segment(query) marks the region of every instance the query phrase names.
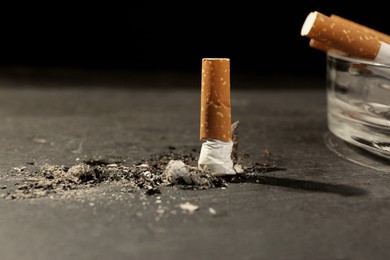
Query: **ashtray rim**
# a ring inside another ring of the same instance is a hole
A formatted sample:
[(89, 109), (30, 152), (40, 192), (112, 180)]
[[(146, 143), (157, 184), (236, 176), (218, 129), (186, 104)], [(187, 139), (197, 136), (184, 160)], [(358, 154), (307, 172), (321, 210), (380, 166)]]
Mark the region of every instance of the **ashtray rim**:
[(367, 59), (363, 59), (350, 56), (348, 56), (335, 50), (330, 50), (326, 52), (326, 54), (328, 58), (332, 58), (355, 64), (362, 64), (366, 65), (382, 67), (390, 69), (390, 63), (385, 63)]

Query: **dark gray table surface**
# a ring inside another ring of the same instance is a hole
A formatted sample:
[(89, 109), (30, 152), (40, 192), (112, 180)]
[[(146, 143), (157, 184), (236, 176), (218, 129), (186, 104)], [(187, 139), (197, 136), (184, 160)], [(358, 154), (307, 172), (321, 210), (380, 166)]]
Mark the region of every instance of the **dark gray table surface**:
[[(102, 184), (72, 196), (58, 198), (0, 199), (0, 259), (272, 259), (388, 259), (390, 255), (390, 172), (365, 166), (342, 157), (330, 150), (325, 141), (328, 134), (326, 115), (326, 93), (323, 79), (314, 80), (285, 78), (246, 80), (243, 76), (232, 79), (232, 117), (241, 122), (239, 134), (239, 156), (247, 155), (254, 161), (263, 162), (266, 150), (280, 169), (257, 174), (247, 181), (229, 184), (227, 188), (214, 188), (202, 190), (181, 189), (174, 186), (161, 188), (161, 194), (148, 196), (141, 190), (131, 193), (123, 193), (117, 185)], [(182, 76), (171, 74), (167, 76), (144, 75), (136, 80), (130, 77), (112, 84), (108, 80), (97, 82), (77, 79), (71, 82), (51, 76), (49, 82), (44, 76), (19, 78), (7, 76), (0, 80), (0, 178), (1, 194), (6, 194), (24, 175), (10, 173), (30, 163), (45, 164), (71, 165), (88, 158), (118, 158), (129, 163), (135, 162), (152, 155), (169, 151), (169, 147), (175, 147), (177, 152), (199, 152), (199, 117), (200, 89), (197, 75), (181, 80)], [(192, 213), (182, 211), (178, 206), (186, 201), (200, 207)], [(163, 214), (157, 212), (157, 208), (164, 209)]]

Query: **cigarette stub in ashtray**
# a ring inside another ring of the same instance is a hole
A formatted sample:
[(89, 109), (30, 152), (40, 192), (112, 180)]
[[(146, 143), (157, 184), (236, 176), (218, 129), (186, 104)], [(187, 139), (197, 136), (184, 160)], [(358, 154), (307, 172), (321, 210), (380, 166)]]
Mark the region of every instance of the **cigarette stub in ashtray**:
[[(357, 29), (361, 31), (366, 35), (370, 35), (376, 39), (376, 40), (386, 42), (384, 43), (390, 44), (390, 36), (384, 33), (366, 26), (350, 20), (340, 16), (331, 13), (330, 17), (333, 21), (334, 20), (346, 23), (351, 26), (353, 26)], [(314, 39), (310, 39), (309, 46), (322, 51), (325, 52), (329, 51), (331, 48), (324, 43), (316, 40)], [(334, 49), (333, 49), (333, 51), (339, 51)]]
[(388, 44), (390, 44), (390, 36), (384, 33), (366, 26), (350, 20), (334, 14), (331, 14), (330, 17), (332, 19), (337, 21), (337, 20), (348, 24), (360, 30), (365, 34), (367, 35), (371, 35), (376, 39), (379, 41), (382, 41)]
[(390, 62), (390, 45), (381, 40), (355, 25), (341, 20), (342, 19), (332, 19), (332, 18), (315, 11), (310, 13), (305, 20), (301, 30), (301, 35), (313, 39), (322, 43), (329, 47), (329, 48), (338, 50), (348, 55), (358, 58), (373, 60), (386, 63)]
[(231, 110), (230, 97), (230, 58), (202, 58), (201, 97), (200, 122), (200, 139), (202, 142), (202, 146), (199, 158), (198, 165), (199, 169), (204, 170), (209, 170), (214, 175), (230, 175), (236, 173), (233, 168), (233, 162), (231, 158), (232, 150), (233, 146), (232, 137)]

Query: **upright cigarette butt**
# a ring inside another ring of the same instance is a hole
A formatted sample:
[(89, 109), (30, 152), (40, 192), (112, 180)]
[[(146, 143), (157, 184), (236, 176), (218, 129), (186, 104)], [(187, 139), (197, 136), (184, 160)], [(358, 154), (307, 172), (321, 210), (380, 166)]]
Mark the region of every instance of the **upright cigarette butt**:
[(333, 19), (316, 11), (309, 13), (301, 29), (301, 35), (314, 39), (323, 43), (331, 48), (337, 49), (347, 54), (357, 57), (365, 59), (375, 60), (381, 48), (381, 42), (376, 39), (372, 35), (366, 34), (354, 26), (336, 19)]
[(228, 141), (232, 141), (231, 118), (230, 89), (230, 59), (226, 58), (202, 58), (201, 98), (200, 125), (200, 140), (209, 139), (215, 139), (228, 142)]
[(388, 35), (382, 32), (378, 31), (366, 26), (337, 15), (331, 13), (330, 18), (334, 20), (343, 22), (348, 24), (352, 26), (354, 26), (362, 31), (366, 34), (369, 34), (379, 41), (382, 41), (386, 43), (390, 44), (390, 35)]

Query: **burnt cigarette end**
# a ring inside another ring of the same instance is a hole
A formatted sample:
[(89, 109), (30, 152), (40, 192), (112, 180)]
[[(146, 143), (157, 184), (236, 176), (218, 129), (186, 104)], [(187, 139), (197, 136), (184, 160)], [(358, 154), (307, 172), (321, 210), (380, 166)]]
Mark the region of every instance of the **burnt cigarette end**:
[(201, 91), (200, 132), (200, 140), (211, 139), (215, 139), (228, 142), (232, 140), (231, 121), (230, 87), (230, 58), (202, 58)]

